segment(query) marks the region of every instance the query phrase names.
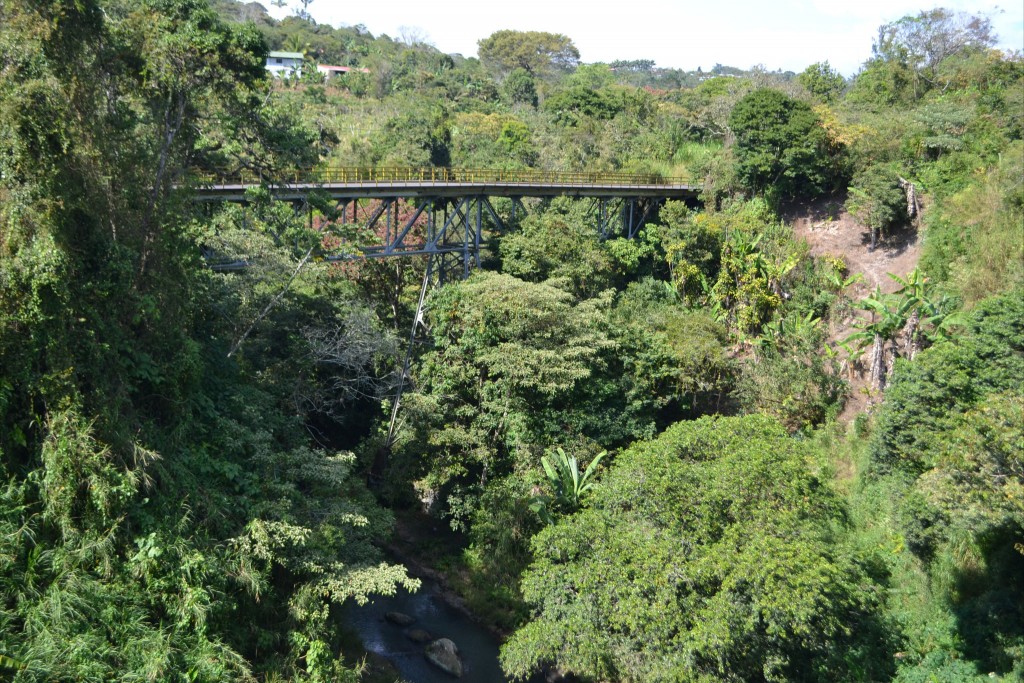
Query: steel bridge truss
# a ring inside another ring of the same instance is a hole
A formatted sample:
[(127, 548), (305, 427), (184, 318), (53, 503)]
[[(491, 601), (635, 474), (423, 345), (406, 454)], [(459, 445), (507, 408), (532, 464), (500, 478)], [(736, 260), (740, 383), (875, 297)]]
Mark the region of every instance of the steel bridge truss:
[[(404, 256), (432, 256), (440, 259), (442, 277), (457, 274), (447, 265), (456, 261), (462, 265), (461, 278), (467, 277), (473, 267), (478, 267), (485, 226), (485, 216), (491, 228), (502, 234), (529, 212), (520, 197), (512, 197), (508, 224), (500, 217), (487, 195), (471, 195), (463, 197), (432, 197), (419, 200), (414, 211), (402, 220), (397, 219), (400, 197), (377, 198), (377, 207), (360, 221), (358, 197), (339, 201), (340, 225), (358, 224), (366, 233), (379, 235), (377, 244), (359, 246), (326, 256), (325, 261), (343, 261)], [(602, 240), (617, 237), (634, 238), (663, 203), (662, 199), (639, 197), (592, 197), (588, 214)], [(416, 231), (417, 225), (425, 230)]]
[(506, 226), (486, 196), (476, 195), (456, 198), (434, 197), (419, 200), (409, 215), (399, 218), (401, 198), (392, 197), (375, 200), (379, 203), (369, 216), (359, 217), (359, 199), (343, 200), (339, 205), (341, 226), (357, 224), (362, 234), (376, 236), (376, 243), (359, 245), (354, 250), (344, 249), (339, 253), (327, 255), (325, 261), (344, 261), (409, 256), (429, 256), (437, 277), (441, 283), (455, 279), (465, 279), (480, 262), (480, 253), (486, 225), (501, 233), (506, 232)]

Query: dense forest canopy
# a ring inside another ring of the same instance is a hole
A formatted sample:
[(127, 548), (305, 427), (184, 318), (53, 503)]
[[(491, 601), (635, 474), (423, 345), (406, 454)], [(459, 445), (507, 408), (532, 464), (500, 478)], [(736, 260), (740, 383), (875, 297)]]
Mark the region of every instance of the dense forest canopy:
[[(665, 69), (640, 56), (585, 65), (569, 35), (503, 30), (479, 39), (480, 59), (442, 54), (412, 34), (396, 38), (315, 23), (305, 10), (278, 22), (260, 4), (222, 0), (6, 0), (0, 6), (0, 677), (17, 681), (193, 680), (326, 681), (395, 680), (379, 663), (367, 664), (342, 607), (421, 584), (388, 549), (396, 520), (411, 528), (424, 519), (449, 531), (411, 540), (402, 550), (433, 566), (479, 619), (502, 634), (501, 664), (512, 679), (542, 671), (579, 681), (1020, 680), (1024, 671), (1024, 57), (998, 51), (988, 18), (935, 8), (882, 26), (861, 70), (847, 81), (823, 59), (797, 74), (719, 66), (708, 72)], [(640, 173), (688, 179), (702, 188), (700, 205), (666, 201), (635, 236), (599, 235), (589, 203), (568, 198), (493, 202), (508, 231), (488, 228), (479, 271), (429, 292), (424, 342), (413, 347), (393, 440), (387, 424), (426, 263), (422, 259), (325, 261), (341, 235), (360, 235), (361, 223), (339, 225), (338, 206), (315, 191), (300, 206), (275, 199), (273, 179), (299, 168), (388, 165)], [(194, 202), (200, 178), (243, 170), (268, 181), (234, 205)], [(301, 52), (305, 68), (283, 79), (263, 68), (269, 50)], [(207, 267), (211, 254), (248, 265), (227, 273)], [(328, 80), (316, 63), (354, 67)]]

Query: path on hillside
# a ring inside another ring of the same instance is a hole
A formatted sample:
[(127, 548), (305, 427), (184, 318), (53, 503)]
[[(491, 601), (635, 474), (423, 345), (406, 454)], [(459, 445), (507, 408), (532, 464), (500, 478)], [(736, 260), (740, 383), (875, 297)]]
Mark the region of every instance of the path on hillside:
[[(903, 277), (916, 268), (921, 254), (921, 247), (918, 232), (913, 229), (905, 229), (881, 242), (874, 252), (870, 251), (870, 231), (843, 208), (844, 197), (821, 200), (810, 205), (783, 211), (783, 219), (793, 227), (795, 238), (807, 240), (812, 256), (840, 256), (844, 258), (850, 275), (861, 272), (863, 280), (852, 286), (845, 292), (852, 302), (856, 302), (873, 292), (877, 286), (885, 293), (895, 292), (900, 285), (887, 275), (892, 273)], [(867, 373), (856, 368), (845, 377), (851, 383), (851, 394), (839, 419), (843, 422), (847, 422), (871, 406)], [(853, 333), (857, 317), (866, 314), (854, 309), (850, 314), (832, 325), (828, 337), (829, 342), (844, 339)]]

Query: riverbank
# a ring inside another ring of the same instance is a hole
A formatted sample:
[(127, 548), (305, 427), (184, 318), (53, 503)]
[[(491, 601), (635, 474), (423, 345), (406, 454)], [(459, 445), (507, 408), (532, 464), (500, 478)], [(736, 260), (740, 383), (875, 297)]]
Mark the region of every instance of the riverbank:
[(395, 560), (402, 563), (416, 576), (426, 578), (437, 583), (446, 602), (485, 629), (503, 643), (526, 618), (526, 605), (508, 590), (498, 590), (491, 577), (474, 572), (464, 537), (451, 529), (446, 523), (418, 510), (396, 511), (395, 533), (385, 547)]

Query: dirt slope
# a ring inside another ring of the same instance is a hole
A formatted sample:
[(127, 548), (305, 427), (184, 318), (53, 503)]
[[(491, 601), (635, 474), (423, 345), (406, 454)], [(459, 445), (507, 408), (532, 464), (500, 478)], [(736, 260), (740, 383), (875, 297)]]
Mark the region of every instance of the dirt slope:
[[(781, 217), (793, 227), (795, 236), (808, 242), (812, 256), (843, 256), (850, 274), (861, 273), (864, 279), (847, 290), (846, 295), (853, 301), (857, 301), (875, 290), (877, 286), (887, 293), (895, 292), (900, 286), (886, 274), (891, 273), (904, 276), (916, 268), (920, 257), (921, 249), (918, 233), (915, 229), (906, 229), (883, 240), (874, 251), (870, 251), (870, 230), (843, 209), (844, 197), (821, 200), (813, 204), (784, 210)], [(866, 374), (860, 364), (847, 368), (846, 378), (851, 384), (851, 395), (839, 420), (845, 423), (872, 405), (877, 397), (870, 395)], [(829, 342), (843, 339), (853, 333), (856, 310), (829, 329)]]

